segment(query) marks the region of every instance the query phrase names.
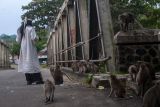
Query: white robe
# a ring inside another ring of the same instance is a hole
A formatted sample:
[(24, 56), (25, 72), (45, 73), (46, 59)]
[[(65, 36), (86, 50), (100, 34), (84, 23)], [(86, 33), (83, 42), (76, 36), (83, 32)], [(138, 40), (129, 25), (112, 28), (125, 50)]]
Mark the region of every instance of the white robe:
[(21, 42), (21, 38), (20, 27), (17, 31), (17, 35), (16, 40), (18, 43), (21, 43), (20, 56), (19, 55), (18, 68), (18, 72), (29, 73), (38, 73), (40, 72), (40, 68), (37, 52), (36, 48), (34, 43), (37, 38), (38, 40), (38, 36), (37, 36), (34, 28), (30, 26), (27, 26), (24, 32), (25, 35), (23, 37)]

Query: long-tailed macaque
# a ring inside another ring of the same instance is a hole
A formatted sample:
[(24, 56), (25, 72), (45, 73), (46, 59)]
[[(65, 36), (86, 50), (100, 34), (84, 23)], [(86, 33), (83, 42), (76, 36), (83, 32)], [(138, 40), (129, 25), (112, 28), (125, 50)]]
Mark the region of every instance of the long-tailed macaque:
[(118, 17), (120, 24), (121, 30), (124, 31), (128, 31), (129, 27), (129, 24), (131, 24), (133, 30), (134, 21), (135, 23), (135, 18), (133, 14), (128, 12), (123, 12), (125, 13), (120, 14)]
[(138, 72), (138, 69), (136, 65), (130, 65), (128, 69), (129, 75), (130, 73), (131, 79), (132, 81), (136, 81), (136, 77)]
[(120, 81), (121, 80), (118, 80), (116, 76), (112, 74), (110, 76), (110, 82), (111, 90), (109, 96), (110, 98), (113, 93), (115, 94), (115, 97), (124, 98), (126, 94), (126, 92), (125, 88)]
[(143, 106), (141, 107), (160, 107), (160, 83), (159, 82), (157, 83), (152, 87), (149, 89), (148, 90), (144, 95), (143, 100)]
[(51, 69), (50, 67), (50, 71), (55, 83), (55, 85), (58, 85), (63, 84), (63, 74), (60, 68), (60, 65), (56, 65), (54, 69)]
[(141, 61), (137, 61), (137, 65), (144, 64), (149, 68), (149, 72), (153, 81), (154, 80), (156, 79), (155, 75), (155, 71), (153, 67), (149, 62)]
[(44, 89), (45, 99), (45, 103), (52, 102), (53, 102), (54, 95), (55, 87), (54, 83), (53, 83), (49, 80), (47, 79), (44, 83)]
[(79, 64), (79, 73), (83, 73), (82, 74), (87, 72), (87, 67), (85, 62), (80, 61)]
[(78, 61), (72, 63), (71, 67), (73, 71), (73, 72), (77, 72), (79, 69), (79, 61), (80, 63), (79, 59)]
[(136, 81), (137, 84), (139, 89), (138, 92), (138, 96), (139, 94), (142, 98), (143, 96), (147, 90), (151, 87), (152, 81), (152, 80), (149, 69), (145, 63), (141, 63), (143, 64), (140, 64), (139, 71), (137, 74)]
[(98, 72), (98, 66), (92, 62), (91, 63), (88, 59), (87, 61), (85, 61), (87, 69), (88, 72), (93, 73), (93, 74)]

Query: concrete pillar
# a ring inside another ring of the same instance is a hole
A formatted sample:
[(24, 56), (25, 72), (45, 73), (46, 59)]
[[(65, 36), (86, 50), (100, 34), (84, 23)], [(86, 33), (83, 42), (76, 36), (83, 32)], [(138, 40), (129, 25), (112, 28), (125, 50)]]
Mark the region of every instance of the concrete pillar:
[[(89, 40), (89, 21), (87, 11), (87, 4), (88, 0), (77, 0), (78, 4), (79, 11), (80, 17), (79, 16), (80, 21), (80, 25), (81, 31), (82, 41), (86, 41)], [(83, 47), (84, 55), (84, 59), (89, 59), (89, 43), (86, 43)]]
[[(59, 42), (59, 52), (62, 51), (62, 27), (61, 29), (62, 25), (61, 27), (62, 23), (61, 25), (61, 20), (59, 20), (58, 25), (58, 36), (59, 40), (58, 38)], [(62, 53), (59, 53), (60, 57), (60, 61), (64, 60), (62, 58)]]
[(59, 42), (58, 37), (58, 30), (56, 28), (55, 33), (55, 39), (56, 51), (56, 61), (59, 61), (59, 54), (58, 53), (59, 51), (58, 46), (59, 48), (58, 44), (58, 40)]
[[(67, 36), (68, 32), (67, 31), (67, 19), (66, 12), (65, 10), (62, 16), (62, 25), (63, 33), (63, 37), (64, 49), (67, 49), (68, 45), (69, 40), (68, 42), (67, 38), (68, 34)], [(65, 56), (64, 57), (66, 58), (64, 58), (66, 62), (68, 59), (68, 51), (65, 51)], [(64, 66), (69, 66), (67, 64)]]
[(53, 47), (53, 51), (54, 63), (56, 62), (56, 45), (55, 40), (56, 42), (55, 37), (55, 31), (53, 34), (53, 44), (52, 42)]
[(2, 53), (1, 51), (2, 55), (2, 68), (4, 68), (4, 45), (2, 43)]
[(0, 40), (0, 68), (2, 68), (2, 44)]
[(101, 29), (102, 31), (102, 35), (104, 46), (105, 51), (104, 49), (105, 56), (111, 56), (112, 58), (112, 59), (108, 61), (108, 70), (111, 71), (115, 71), (115, 51), (113, 43), (113, 30), (111, 16), (109, 1), (110, 0), (95, 0), (96, 2), (98, 15), (100, 20)]
[(51, 60), (52, 66), (54, 64), (54, 60), (53, 47), (53, 32), (50, 39), (52, 41), (50, 41), (51, 53), (50, 51), (51, 56)]
[(6, 50), (6, 46), (4, 44), (4, 68), (6, 68), (7, 64), (6, 66), (7, 59)]
[(10, 68), (10, 64), (9, 53), (9, 48), (7, 48), (7, 55), (6, 53), (7, 57), (7, 68)]
[(50, 42), (49, 41), (51, 40), (49, 40), (47, 46), (47, 64), (50, 65), (50, 60), (49, 62), (50, 56)]
[[(71, 45), (75, 45), (76, 43), (76, 20), (74, 6), (74, 0), (69, 0), (68, 7), (68, 16), (69, 20), (68, 18), (69, 23), (68, 21), (69, 25), (69, 35), (71, 39)], [(73, 48), (71, 53), (72, 55), (72, 59), (76, 59), (75, 55), (76, 57), (76, 48)]]
[(49, 57), (48, 55), (48, 60), (51, 66), (53, 64), (52, 59), (53, 55), (52, 54), (52, 37), (51, 35), (49, 42), (49, 52), (48, 50)]

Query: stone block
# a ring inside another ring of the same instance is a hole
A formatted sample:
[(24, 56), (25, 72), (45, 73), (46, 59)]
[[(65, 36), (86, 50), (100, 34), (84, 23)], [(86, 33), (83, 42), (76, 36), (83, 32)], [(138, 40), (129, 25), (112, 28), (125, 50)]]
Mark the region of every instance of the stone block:
[(108, 76), (104, 76), (98, 75), (100, 76), (96, 75), (98, 76), (93, 76), (92, 82), (91, 85), (95, 88), (99, 87), (97, 86), (102, 86), (106, 88), (106, 87), (110, 87), (109, 80), (109, 74)]

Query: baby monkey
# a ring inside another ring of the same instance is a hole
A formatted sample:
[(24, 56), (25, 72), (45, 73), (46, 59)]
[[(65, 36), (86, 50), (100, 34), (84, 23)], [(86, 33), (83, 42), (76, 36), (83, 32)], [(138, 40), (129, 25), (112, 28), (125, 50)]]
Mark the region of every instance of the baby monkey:
[(128, 69), (129, 75), (130, 73), (131, 79), (132, 81), (136, 81), (136, 77), (138, 72), (138, 69), (136, 65), (130, 65)]
[(52, 102), (53, 102), (54, 94), (55, 89), (55, 85), (49, 80), (47, 79), (44, 83), (44, 89), (45, 99), (45, 103)]

